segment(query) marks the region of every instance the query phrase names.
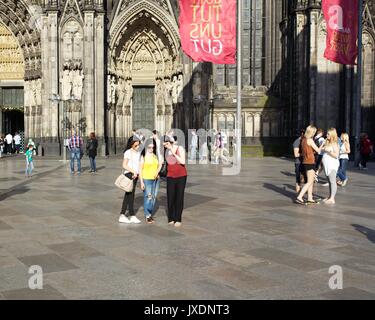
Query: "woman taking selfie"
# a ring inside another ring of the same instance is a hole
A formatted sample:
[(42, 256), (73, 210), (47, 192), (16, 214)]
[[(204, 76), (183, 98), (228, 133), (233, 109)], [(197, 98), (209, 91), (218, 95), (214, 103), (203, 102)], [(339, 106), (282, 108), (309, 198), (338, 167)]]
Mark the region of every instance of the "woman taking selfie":
[(166, 159), (168, 164), (167, 183), (167, 191), (168, 213), (168, 223), (177, 227), (181, 226), (183, 207), (184, 209), (184, 195), (187, 178), (187, 173), (185, 165), (185, 151), (183, 147), (179, 146), (175, 143), (176, 139), (166, 136), (163, 145), (167, 150), (166, 155)]

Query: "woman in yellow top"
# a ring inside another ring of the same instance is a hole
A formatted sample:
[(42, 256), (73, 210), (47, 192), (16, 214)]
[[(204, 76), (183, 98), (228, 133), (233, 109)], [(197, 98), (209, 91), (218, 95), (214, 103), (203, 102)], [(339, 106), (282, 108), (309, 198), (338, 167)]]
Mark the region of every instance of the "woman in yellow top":
[(157, 157), (156, 148), (156, 142), (152, 139), (148, 139), (145, 144), (145, 149), (142, 151), (140, 165), (140, 176), (141, 188), (144, 193), (144, 211), (145, 219), (147, 223), (153, 223), (154, 221), (153, 217), (156, 200), (160, 185), (159, 174), (163, 161)]

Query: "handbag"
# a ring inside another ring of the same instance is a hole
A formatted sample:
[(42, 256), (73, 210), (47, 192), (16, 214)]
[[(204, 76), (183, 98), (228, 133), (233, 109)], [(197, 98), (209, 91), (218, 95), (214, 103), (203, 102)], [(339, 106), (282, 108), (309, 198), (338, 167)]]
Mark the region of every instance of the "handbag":
[(164, 160), (161, 168), (159, 172), (159, 176), (163, 178), (167, 177), (168, 171), (168, 165), (167, 161), (165, 157), (166, 153), (166, 149), (164, 146)]
[(115, 184), (116, 186), (126, 192), (132, 192), (133, 190), (133, 180), (128, 178), (125, 174), (122, 174), (116, 179)]

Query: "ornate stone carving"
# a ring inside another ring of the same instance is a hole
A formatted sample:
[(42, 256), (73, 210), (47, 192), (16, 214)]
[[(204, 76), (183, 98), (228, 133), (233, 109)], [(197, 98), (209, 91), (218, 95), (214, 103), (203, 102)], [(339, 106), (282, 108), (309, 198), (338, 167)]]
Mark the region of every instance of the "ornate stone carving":
[(124, 106), (130, 106), (132, 101), (133, 95), (133, 88), (131, 80), (126, 80), (126, 82), (124, 84), (124, 94), (125, 92), (124, 101)]
[(172, 93), (173, 91), (173, 87), (171, 83), (170, 79), (166, 78), (165, 80), (164, 78), (164, 97), (165, 105), (172, 105), (173, 101)]
[(71, 73), (68, 67), (64, 67), (62, 78), (60, 79), (62, 91), (62, 97), (61, 95), (62, 100), (69, 100), (71, 96), (72, 90), (72, 82)]
[(155, 90), (155, 97), (156, 105), (159, 106), (163, 106), (164, 102), (164, 89), (163, 84), (161, 79), (157, 79), (156, 81)]
[(72, 90), (74, 98), (80, 101), (82, 101), (82, 96), (83, 84), (84, 76), (83, 71), (77, 68), (71, 72), (73, 72), (73, 78), (72, 80), (73, 90)]

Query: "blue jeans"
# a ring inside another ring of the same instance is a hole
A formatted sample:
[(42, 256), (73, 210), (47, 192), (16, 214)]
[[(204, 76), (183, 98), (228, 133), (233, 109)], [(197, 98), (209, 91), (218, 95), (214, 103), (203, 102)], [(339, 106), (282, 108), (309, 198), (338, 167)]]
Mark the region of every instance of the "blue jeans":
[(81, 172), (81, 167), (80, 152), (80, 148), (75, 148), (70, 150), (70, 159), (71, 173), (75, 172), (74, 171), (74, 160), (77, 159), (78, 172)]
[(156, 201), (156, 198), (159, 190), (160, 184), (160, 179), (154, 180), (148, 180), (144, 179), (145, 190), (144, 191), (144, 214), (146, 218), (154, 215), (154, 213), (153, 213)]
[(32, 172), (34, 168), (33, 161), (30, 161), (26, 160), (26, 164), (25, 175), (27, 176), (31, 176)]
[(95, 172), (96, 172), (96, 161), (95, 157), (89, 157), (91, 170)]
[(343, 181), (347, 179), (346, 172), (348, 164), (348, 159), (340, 159), (340, 166), (337, 175), (341, 181)]

